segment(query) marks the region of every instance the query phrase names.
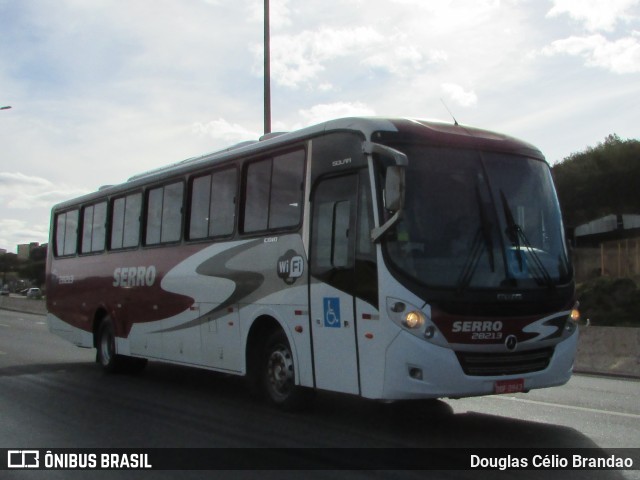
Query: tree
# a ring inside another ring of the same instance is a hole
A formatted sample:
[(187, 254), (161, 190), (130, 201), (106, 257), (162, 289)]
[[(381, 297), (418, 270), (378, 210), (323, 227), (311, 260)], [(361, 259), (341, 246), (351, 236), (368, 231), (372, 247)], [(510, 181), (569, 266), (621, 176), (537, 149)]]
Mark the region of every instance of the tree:
[(3, 286), (7, 283), (7, 275), (8, 273), (16, 271), (19, 262), (16, 254), (10, 253), (7, 253), (0, 255), (0, 274), (2, 275), (1, 280)]
[(640, 214), (640, 190), (637, 185), (640, 174), (640, 141), (632, 139), (623, 141), (617, 134), (611, 134), (595, 147), (587, 147), (584, 151), (571, 154), (552, 168), (553, 175), (566, 225), (573, 227), (609, 214)]
[(46, 269), (47, 245), (43, 245), (38, 247), (32, 248), (29, 256), (29, 260), (25, 262), (20, 270), (20, 274), (23, 278), (28, 279), (38, 285), (42, 285), (45, 283)]
[(40, 286), (45, 283), (47, 250), (47, 245), (43, 245), (31, 249), (29, 259), (20, 259), (16, 254), (8, 253), (0, 256), (0, 284), (4, 285), (9, 283), (8, 278), (10, 275), (15, 282), (16, 277), (26, 281), (27, 285), (33, 284)]

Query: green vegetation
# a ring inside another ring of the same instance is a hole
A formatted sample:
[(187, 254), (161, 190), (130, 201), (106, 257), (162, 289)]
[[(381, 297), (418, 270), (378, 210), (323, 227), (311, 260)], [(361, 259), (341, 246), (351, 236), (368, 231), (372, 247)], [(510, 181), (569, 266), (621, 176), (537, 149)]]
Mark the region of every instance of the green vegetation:
[(9, 285), (12, 291), (18, 291), (29, 286), (43, 286), (45, 281), (45, 273), (47, 250), (47, 245), (38, 247), (32, 249), (30, 255), (29, 259), (21, 259), (14, 253), (0, 254), (0, 285)]
[(610, 214), (640, 214), (640, 191), (637, 186), (640, 178), (640, 140), (623, 140), (613, 133), (595, 147), (588, 147), (584, 151), (572, 154), (553, 167), (552, 172), (556, 186), (566, 226), (573, 227)]
[(600, 277), (578, 285), (577, 290), (577, 296), (580, 302), (580, 309), (584, 320), (589, 319), (591, 325), (600, 326), (619, 326), (640, 327), (640, 289), (637, 280), (626, 278), (611, 279), (607, 277)]
[[(623, 140), (613, 133), (595, 147), (588, 147), (584, 151), (572, 154), (551, 168), (558, 194), (566, 227), (574, 227), (610, 214), (640, 214), (640, 190), (637, 183), (640, 178), (640, 140)], [(638, 279), (599, 277), (577, 285), (577, 296), (581, 304), (580, 310), (584, 319), (589, 319), (592, 326), (629, 326), (640, 327), (640, 290), (638, 286)]]

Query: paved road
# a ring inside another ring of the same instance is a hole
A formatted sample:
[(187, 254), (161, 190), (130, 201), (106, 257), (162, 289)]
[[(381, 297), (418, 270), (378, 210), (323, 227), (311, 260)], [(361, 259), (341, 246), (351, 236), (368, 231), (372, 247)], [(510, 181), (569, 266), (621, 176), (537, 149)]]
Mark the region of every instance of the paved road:
[[(137, 375), (104, 375), (94, 362), (95, 352), (70, 345), (47, 331), (44, 317), (0, 310), (0, 448), (157, 447), (345, 447), (401, 448), (514, 447), (523, 449), (552, 447), (609, 449), (640, 446), (640, 381), (575, 375), (566, 386), (520, 395), (386, 405), (345, 396), (321, 393), (309, 411), (296, 414), (279, 412), (250, 397), (240, 379), (197, 370), (151, 362), (145, 371)], [(518, 478), (572, 478), (639, 479), (639, 472), (547, 472), (519, 471)], [(250, 472), (209, 472), (206, 478), (300, 478), (297, 472), (268, 472), (252, 477)], [(3, 478), (85, 478), (80, 472), (12, 472), (1, 472)], [(345, 478), (424, 478), (426, 472), (348, 472)], [(154, 472), (127, 473), (126, 478), (173, 478), (175, 472)], [(438, 472), (437, 478), (479, 478), (478, 472)], [(120, 478), (116, 472), (92, 472), (92, 478)], [(204, 478), (203, 472), (186, 472), (179, 478)], [(304, 478), (328, 478), (325, 472), (308, 472)]]

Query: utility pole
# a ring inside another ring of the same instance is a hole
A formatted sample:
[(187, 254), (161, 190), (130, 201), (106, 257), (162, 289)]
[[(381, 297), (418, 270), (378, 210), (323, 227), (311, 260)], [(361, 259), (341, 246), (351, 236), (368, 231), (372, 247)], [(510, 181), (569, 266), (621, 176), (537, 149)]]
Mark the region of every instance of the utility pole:
[(264, 134), (271, 133), (271, 102), (270, 79), (270, 37), (269, 14), (269, 0), (264, 0)]

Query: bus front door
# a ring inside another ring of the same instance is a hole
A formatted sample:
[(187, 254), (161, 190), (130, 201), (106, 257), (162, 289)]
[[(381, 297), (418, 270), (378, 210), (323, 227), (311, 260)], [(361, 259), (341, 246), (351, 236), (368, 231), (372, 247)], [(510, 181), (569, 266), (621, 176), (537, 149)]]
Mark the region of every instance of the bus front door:
[(353, 291), (355, 280), (355, 226), (357, 207), (358, 175), (351, 174), (324, 180), (314, 189), (312, 204), (312, 222), (310, 264), (311, 268), (310, 291), (310, 312), (312, 325), (315, 383), (316, 388), (354, 394), (359, 394), (358, 357), (356, 340), (355, 305)]

